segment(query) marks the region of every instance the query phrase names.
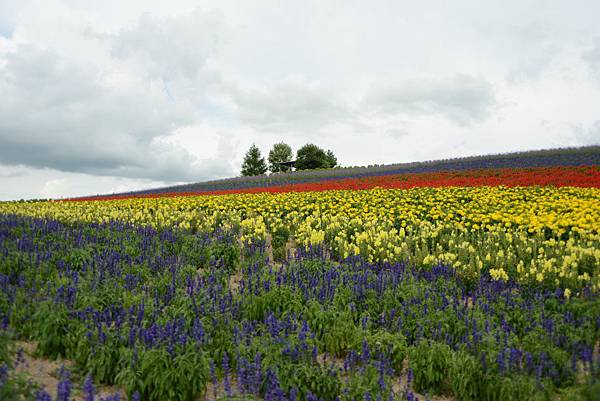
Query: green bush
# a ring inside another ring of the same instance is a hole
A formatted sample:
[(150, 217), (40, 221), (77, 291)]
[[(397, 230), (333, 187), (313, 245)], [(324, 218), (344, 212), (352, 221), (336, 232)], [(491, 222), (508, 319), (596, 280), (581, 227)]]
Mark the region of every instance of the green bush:
[(414, 375), (414, 387), (417, 392), (435, 394), (441, 394), (449, 389), (449, 385), (448, 381), (449, 377), (451, 358), (451, 350), (447, 345), (434, 341), (421, 341), (414, 347), (410, 349), (409, 354), (410, 367), (412, 368)]

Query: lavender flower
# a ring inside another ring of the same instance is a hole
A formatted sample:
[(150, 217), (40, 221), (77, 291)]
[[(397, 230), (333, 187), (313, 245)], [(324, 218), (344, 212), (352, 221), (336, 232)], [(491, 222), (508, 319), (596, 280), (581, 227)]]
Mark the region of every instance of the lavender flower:
[(218, 383), (218, 382), (215, 370), (215, 365), (212, 359), (209, 359), (209, 364), (211, 380), (213, 385), (213, 396), (215, 400), (217, 399)]
[(224, 353), (222, 361), (222, 366), (224, 377), (224, 388), (228, 397), (231, 397), (232, 394), (229, 373), (229, 359), (227, 353)]
[(4, 386), (8, 378), (8, 372), (9, 368), (7, 364), (5, 363), (3, 363), (0, 367), (0, 386)]
[(370, 358), (370, 354), (369, 345), (365, 338), (362, 342), (362, 347), (361, 358), (363, 362), (365, 364), (369, 362)]
[(52, 401), (52, 397), (43, 389), (40, 390), (36, 392), (35, 401)]
[(72, 384), (70, 378), (67, 377), (59, 382), (57, 385), (57, 397), (56, 401), (70, 401), (70, 397), (72, 389)]
[(95, 388), (93, 383), (92, 376), (89, 374), (86, 378), (84, 382), (83, 388), (84, 394), (84, 400), (87, 401), (94, 401), (95, 392)]

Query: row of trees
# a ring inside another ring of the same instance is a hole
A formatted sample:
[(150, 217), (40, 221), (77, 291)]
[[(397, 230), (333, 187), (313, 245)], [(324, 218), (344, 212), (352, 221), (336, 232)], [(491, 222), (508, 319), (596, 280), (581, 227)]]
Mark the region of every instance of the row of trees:
[[(292, 147), (282, 142), (274, 145), (270, 151), (268, 157), (268, 166), (258, 147), (253, 144), (245, 155), (241, 171), (242, 176), (264, 175), (268, 170), (272, 173), (284, 172), (291, 171), (292, 166), (280, 163), (291, 162), (293, 156)], [(297, 170), (302, 170), (324, 168), (332, 168), (337, 166), (337, 159), (331, 150), (326, 151), (313, 144), (306, 144), (297, 151), (294, 166)]]

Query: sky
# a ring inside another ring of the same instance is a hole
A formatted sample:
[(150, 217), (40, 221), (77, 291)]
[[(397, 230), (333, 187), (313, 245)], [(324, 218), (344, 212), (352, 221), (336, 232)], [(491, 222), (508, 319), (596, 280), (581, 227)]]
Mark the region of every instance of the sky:
[(266, 154), (275, 142), (285, 141), (295, 150), (307, 142), (333, 150), (342, 166), (385, 164), (525, 150), (600, 144), (600, 1), (525, 0), (353, 1), (305, 0), (301, 1), (71, 0), (0, 0), (0, 200), (27, 198), (54, 198), (115, 192), (238, 176), (244, 154), (253, 142)]

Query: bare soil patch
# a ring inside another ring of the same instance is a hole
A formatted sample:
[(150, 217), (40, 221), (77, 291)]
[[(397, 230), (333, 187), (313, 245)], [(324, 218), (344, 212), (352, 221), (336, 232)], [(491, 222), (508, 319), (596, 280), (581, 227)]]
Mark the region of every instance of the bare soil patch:
[[(57, 396), (57, 385), (61, 381), (60, 372), (63, 367), (71, 372), (74, 367), (74, 362), (60, 358), (53, 361), (43, 357), (36, 356), (37, 343), (29, 341), (19, 341), (15, 343), (19, 356), (18, 355), (19, 362), (16, 367), (16, 371), (25, 373), (30, 376), (33, 382), (36, 383), (54, 398)], [(98, 399), (101, 397), (107, 397), (118, 392), (121, 394), (121, 400), (127, 400), (124, 391), (116, 387), (95, 384)], [(71, 375), (71, 379), (73, 383), (73, 390), (72, 399), (76, 401), (83, 401), (84, 399), (82, 388), (84, 378), (80, 381), (78, 378)]]

